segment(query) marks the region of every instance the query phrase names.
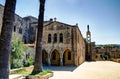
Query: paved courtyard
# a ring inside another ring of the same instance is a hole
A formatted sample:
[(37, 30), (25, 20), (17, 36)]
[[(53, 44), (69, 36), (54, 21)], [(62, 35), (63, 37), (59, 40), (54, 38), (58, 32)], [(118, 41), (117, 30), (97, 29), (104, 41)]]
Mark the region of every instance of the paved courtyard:
[(52, 67), (49, 69), (53, 70), (54, 74), (54, 76), (48, 79), (120, 79), (120, 63), (113, 62), (109, 61), (98, 61), (96, 62), (85, 62), (81, 65), (78, 67)]

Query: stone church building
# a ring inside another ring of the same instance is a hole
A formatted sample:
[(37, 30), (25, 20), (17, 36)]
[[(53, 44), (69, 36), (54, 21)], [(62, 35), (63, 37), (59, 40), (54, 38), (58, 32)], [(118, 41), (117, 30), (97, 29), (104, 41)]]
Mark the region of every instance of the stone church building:
[(65, 65), (74, 65), (78, 66), (79, 65), (85, 61), (85, 43), (82, 35), (78, 27), (78, 25), (70, 25), (56, 21), (55, 19), (54, 21), (50, 22), (50, 23), (45, 25), (43, 29), (43, 64), (54, 65), (58, 65), (56, 66), (62, 65), (60, 66)]

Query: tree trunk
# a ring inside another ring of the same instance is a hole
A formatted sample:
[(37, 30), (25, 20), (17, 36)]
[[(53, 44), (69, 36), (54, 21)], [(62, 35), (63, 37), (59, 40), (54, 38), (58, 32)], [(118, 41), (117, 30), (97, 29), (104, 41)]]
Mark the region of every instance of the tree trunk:
[(1, 33), (0, 38), (0, 79), (9, 79), (9, 62), (10, 50), (11, 44), (12, 32), (14, 19), (15, 9), (16, 4), (16, 0), (6, 0), (4, 11), (3, 20)]
[(33, 68), (32, 74), (36, 74), (40, 72), (42, 72), (42, 42), (43, 32), (43, 28), (44, 16), (44, 12), (45, 0), (39, 0), (40, 4), (39, 13), (38, 21), (37, 34), (37, 39), (36, 46), (35, 59), (34, 70)]

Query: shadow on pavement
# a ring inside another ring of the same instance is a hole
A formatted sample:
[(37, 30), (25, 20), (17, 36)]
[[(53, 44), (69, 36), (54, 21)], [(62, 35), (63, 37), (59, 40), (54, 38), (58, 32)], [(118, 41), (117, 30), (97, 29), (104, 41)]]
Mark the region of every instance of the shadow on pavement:
[(49, 69), (47, 70), (58, 71), (71, 71), (71, 72), (75, 70), (77, 67), (78, 66), (43, 66), (44, 71), (45, 70)]

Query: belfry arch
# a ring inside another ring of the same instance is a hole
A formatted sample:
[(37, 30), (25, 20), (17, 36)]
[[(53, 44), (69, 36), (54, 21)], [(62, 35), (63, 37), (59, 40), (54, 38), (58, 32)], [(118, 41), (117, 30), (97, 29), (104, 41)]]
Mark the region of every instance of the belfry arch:
[(42, 64), (44, 65), (48, 65), (48, 52), (47, 54), (46, 50), (42, 50)]
[(74, 65), (74, 54), (68, 49), (66, 50), (65, 51), (63, 55), (63, 65), (65, 66), (70, 65)]
[(51, 54), (51, 59), (50, 57), (51, 65), (55, 66), (59, 66), (60, 64), (60, 53), (55, 49)]

